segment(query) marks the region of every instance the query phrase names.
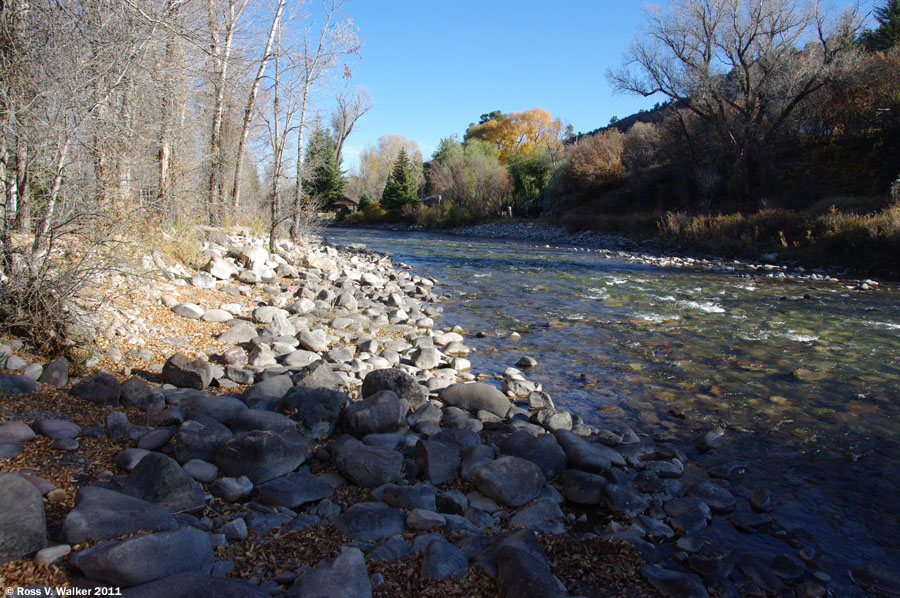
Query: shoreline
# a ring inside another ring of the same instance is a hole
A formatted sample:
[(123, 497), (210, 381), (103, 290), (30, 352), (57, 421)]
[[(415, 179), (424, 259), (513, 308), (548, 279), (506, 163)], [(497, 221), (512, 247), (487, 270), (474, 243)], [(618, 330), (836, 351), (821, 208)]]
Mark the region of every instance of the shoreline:
[[(133, 586), (136, 592), (185, 595), (192, 584), (252, 595), (299, 595), (323, 581), (347, 590), (346, 596), (388, 595), (405, 587), (393, 568), (418, 570), (413, 587), (463, 589), (471, 595), (558, 595), (583, 593), (571, 571), (607, 567), (605, 553), (630, 564), (626, 578), (635, 595), (653, 595), (651, 586), (668, 595), (703, 596), (708, 588), (734, 588), (734, 582), (704, 573), (718, 557), (695, 542), (714, 519), (749, 534), (780, 528), (764, 487), (748, 502), (727, 490), (730, 471), (684, 476), (693, 455), (711, 451), (727, 439), (714, 431), (703, 433), (691, 447), (648, 438), (633, 430), (607, 430), (585, 425), (528, 379), (525, 357), (502, 373), (500, 387), (477, 382), (500, 372), (470, 374), (465, 339), (450, 323), (439, 329), (440, 303), (432, 278), (411, 274), (384, 255), (362, 249), (344, 252), (330, 247), (291, 248), (272, 256), (251, 239), (231, 238), (232, 247), (215, 248), (202, 273), (171, 265), (167, 281), (146, 294), (165, 320), (116, 335), (137, 348), (100, 364), (119, 375), (98, 373), (73, 384), (67, 362), (21, 364), (17, 369), (33, 375), (3, 375), (7, 396), (0, 434), (17, 434), (19, 455), (2, 462), (2, 471), (29, 469), (46, 483), (2, 477), (20, 493), (14, 503), (1, 495), (5, 509), (17, 517), (31, 508), (31, 543), (48, 534), (56, 544), (39, 548), (37, 560), (72, 582)], [(778, 568), (743, 555), (741, 585), (759, 582)], [(112, 556), (117, 545), (139, 553), (149, 543), (157, 547), (149, 564)], [(209, 572), (188, 578), (179, 558), (193, 551), (207, 555), (194, 567)], [(809, 588), (823, 580), (812, 555), (800, 577)], [(130, 340), (161, 336), (164, 329), (177, 336), (153, 350)], [(692, 565), (662, 557), (676, 548), (701, 560)], [(302, 543), (306, 556), (297, 560), (279, 538)], [(860, 578), (885, 583), (881, 571), (860, 570)], [(117, 511), (152, 514), (155, 519), (111, 517)], [(261, 565), (247, 554), (263, 551), (275, 565)], [(47, 462), (66, 470), (66, 478), (43, 469)], [(179, 333), (189, 343), (173, 356)], [(18, 354), (7, 344), (5, 366)], [(41, 582), (33, 575), (9, 583)], [(545, 546), (553, 546), (551, 569)], [(39, 503), (48, 519), (36, 518)]]

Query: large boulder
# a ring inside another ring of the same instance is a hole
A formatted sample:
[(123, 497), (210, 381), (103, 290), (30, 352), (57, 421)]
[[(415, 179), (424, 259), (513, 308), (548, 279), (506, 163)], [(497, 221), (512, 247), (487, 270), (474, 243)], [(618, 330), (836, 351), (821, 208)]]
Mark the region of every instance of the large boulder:
[(257, 430), (237, 434), (220, 442), (216, 450), (215, 463), (227, 476), (235, 477), (246, 476), (255, 484), (260, 484), (294, 471), (312, 455), (312, 448), (309, 440), (297, 433), (284, 433)]
[(391, 507), (383, 503), (363, 502), (352, 506), (341, 514), (337, 521), (337, 526), (347, 537), (365, 541), (380, 540), (394, 535), (402, 531), (405, 526), (406, 515), (403, 510)]
[(278, 408), (281, 412), (290, 414), (292, 418), (298, 421), (302, 426), (313, 438), (326, 439), (334, 433), (337, 422), (340, 418), (344, 405), (350, 402), (349, 396), (339, 391), (326, 388), (311, 388), (303, 386), (295, 386), (288, 391), (281, 401)]
[(175, 457), (181, 463), (185, 463), (193, 459), (197, 459), (208, 462), (213, 462), (215, 458), (216, 448), (221, 441), (234, 435), (230, 429), (218, 422), (202, 423), (192, 420), (187, 420), (179, 427), (175, 447)]
[(204, 389), (209, 385), (212, 379), (212, 369), (208, 362), (201, 360), (192, 360), (180, 352), (167, 359), (162, 371), (162, 376), (165, 381), (177, 387), (184, 388)]
[(171, 513), (149, 502), (112, 490), (96, 486), (87, 486), (78, 490), (75, 497), (75, 508), (70, 511), (64, 521), (61, 534), (62, 541), (69, 544), (77, 544), (91, 540), (100, 541), (133, 533), (140, 530), (163, 531), (178, 529), (178, 524)]
[(91, 581), (104, 583), (113, 586), (128, 587), (142, 584), (184, 572), (208, 573), (213, 563), (213, 549), (207, 534), (195, 528), (184, 528), (178, 530), (142, 535), (122, 541), (109, 541), (78, 552), (70, 559), (69, 565), (82, 572)]
[(419, 440), (416, 445), (414, 453), (414, 459), (422, 474), (428, 481), (435, 485), (439, 485), (453, 479), (459, 470), (460, 464), (460, 452), (455, 448), (433, 440)]
[(306, 565), (286, 594), (288, 598), (330, 598), (338, 596), (342, 598), (372, 598), (372, 589), (363, 554), (358, 548), (352, 547), (346, 549), (330, 563), (320, 562), (316, 570)]
[(127, 478), (122, 491), (128, 495), (154, 504), (172, 513), (202, 509), (205, 505), (203, 492), (197, 483), (175, 460), (161, 453), (152, 452), (143, 457)]
[(427, 392), (409, 373), (397, 368), (375, 370), (367, 374), (363, 381), (361, 395), (365, 398), (385, 390), (389, 390), (393, 392), (400, 398), (405, 400), (414, 408), (424, 404), (427, 398)]
[(406, 430), (405, 422), (406, 408), (395, 393), (391, 391), (381, 391), (360, 401), (352, 403), (345, 408), (342, 422), (344, 430), (358, 439), (370, 434), (391, 433)]
[(269, 505), (295, 508), (304, 504), (319, 501), (332, 495), (334, 489), (328, 482), (308, 472), (296, 472), (268, 481), (257, 487), (260, 502)]
[(448, 577), (463, 578), (468, 570), (468, 559), (463, 551), (449, 542), (444, 537), (436, 537), (427, 544), (424, 552), (422, 565), (420, 574), (423, 579), (438, 579)]
[(508, 398), (495, 387), (485, 383), (458, 383), (439, 391), (439, 398), (447, 405), (454, 406), (474, 413), (483, 410), (501, 417), (506, 416), (512, 405)]
[(542, 434), (535, 436), (524, 430), (518, 430), (500, 442), (499, 447), (503, 454), (520, 457), (531, 461), (540, 467), (546, 478), (550, 479), (566, 470), (567, 466), (567, 456), (554, 437), (549, 434)]
[(211, 419), (227, 425), (231, 422), (232, 418), (248, 410), (246, 404), (237, 397), (224, 395), (218, 396), (207, 396), (203, 395), (185, 400), (181, 405), (185, 410), (185, 418), (200, 421), (207, 421)]
[(608, 470), (611, 464), (625, 466), (625, 460), (619, 452), (604, 445), (590, 442), (570, 431), (560, 429), (553, 433), (558, 443), (566, 454), (569, 467), (592, 473), (602, 473)]
[(23, 477), (12, 473), (0, 473), (0, 561), (20, 559), (46, 547), (46, 523), (43, 500), (36, 486)]
[(68, 373), (69, 363), (64, 357), (60, 357), (51, 361), (45, 366), (41, 375), (38, 381), (41, 383), (50, 385), (59, 388), (64, 387), (68, 382)]
[(272, 376), (254, 384), (246, 389), (243, 394), (243, 399), (247, 406), (254, 409), (274, 410), (278, 403), (293, 386), (293, 381), (289, 375), (283, 374), (284, 375)]
[(270, 411), (265, 411), (254, 409), (247, 409), (230, 418), (229, 425), (232, 431), (236, 433), (245, 432), (256, 430), (268, 430), (278, 432), (297, 432), (297, 423), (283, 414)]
[(384, 448), (369, 446), (349, 436), (343, 436), (332, 445), (331, 449), (335, 465), (339, 473), (360, 487), (366, 487), (373, 488), (396, 480), (401, 476), (403, 469), (403, 455), (396, 451)]
[(121, 393), (121, 385), (117, 378), (105, 372), (99, 371), (74, 385), (69, 391), (72, 395), (85, 400), (107, 406), (118, 406)]
[(511, 507), (520, 507), (538, 496), (546, 483), (545, 477), (539, 467), (530, 461), (512, 456), (506, 456), (494, 460), (480, 467), (474, 472), (473, 481), (479, 491), (505, 505)]

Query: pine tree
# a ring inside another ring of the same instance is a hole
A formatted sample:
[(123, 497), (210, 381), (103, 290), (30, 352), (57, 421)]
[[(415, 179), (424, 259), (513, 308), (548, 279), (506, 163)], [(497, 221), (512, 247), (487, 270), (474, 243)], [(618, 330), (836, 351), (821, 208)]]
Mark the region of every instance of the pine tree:
[(863, 35), (863, 41), (866, 47), (873, 51), (881, 51), (886, 50), (900, 43), (900, 0), (887, 0), (884, 5), (874, 9), (874, 16), (879, 25), (874, 31), (866, 31)]
[(401, 149), (399, 154), (388, 177), (381, 199), (381, 207), (392, 214), (399, 214), (403, 207), (418, 202), (418, 184), (415, 179), (412, 166), (404, 149)]
[(334, 202), (342, 198), (346, 182), (336, 158), (336, 144), (328, 128), (321, 127), (316, 121), (306, 151), (305, 161), (308, 174), (304, 182), (304, 187), (311, 196), (321, 201), (324, 206), (329, 206)]

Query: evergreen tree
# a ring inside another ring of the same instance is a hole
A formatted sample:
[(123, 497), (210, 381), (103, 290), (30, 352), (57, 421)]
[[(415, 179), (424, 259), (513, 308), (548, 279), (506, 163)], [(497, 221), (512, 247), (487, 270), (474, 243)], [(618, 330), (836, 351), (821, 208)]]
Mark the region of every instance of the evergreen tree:
[(336, 144), (329, 129), (321, 126), (319, 122), (315, 122), (306, 151), (305, 160), (307, 176), (304, 182), (304, 187), (310, 195), (322, 202), (325, 207), (329, 206), (334, 202), (342, 198), (346, 182), (336, 157)]
[(399, 214), (404, 205), (410, 205), (418, 202), (418, 184), (415, 179), (412, 166), (404, 149), (401, 149), (397, 159), (387, 180), (381, 199), (381, 207), (392, 214)]
[(863, 42), (868, 49), (874, 51), (881, 51), (886, 50), (900, 43), (900, 0), (886, 0), (885, 5), (874, 8), (874, 16), (879, 25), (874, 31), (866, 31), (863, 35)]

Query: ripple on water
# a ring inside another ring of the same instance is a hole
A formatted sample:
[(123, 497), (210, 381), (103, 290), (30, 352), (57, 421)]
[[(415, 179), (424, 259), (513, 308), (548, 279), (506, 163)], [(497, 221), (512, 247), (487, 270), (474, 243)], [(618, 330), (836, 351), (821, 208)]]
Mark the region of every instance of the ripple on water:
[(714, 302), (704, 301), (680, 301), (678, 304), (684, 308), (697, 310), (708, 313), (724, 313), (727, 311), (722, 307)]

